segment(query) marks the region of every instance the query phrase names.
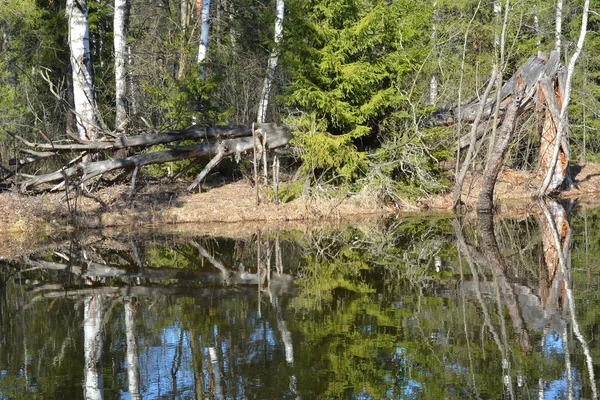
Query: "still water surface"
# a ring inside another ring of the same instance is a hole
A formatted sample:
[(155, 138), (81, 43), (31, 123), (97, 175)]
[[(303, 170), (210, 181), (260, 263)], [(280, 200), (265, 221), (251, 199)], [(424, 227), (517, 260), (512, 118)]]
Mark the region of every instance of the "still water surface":
[(549, 202), (536, 210), (537, 216), (512, 219), (473, 218), (469, 220), (392, 218), (376, 226), (302, 231), (259, 231), (242, 239), (154, 233), (142, 236), (80, 236), (59, 241), (44, 250), (0, 264), (2, 283), (0, 299), (0, 398), (121, 399), (376, 399), (521, 398), (526, 399), (595, 398), (600, 364), (599, 330), (600, 212), (579, 210)]

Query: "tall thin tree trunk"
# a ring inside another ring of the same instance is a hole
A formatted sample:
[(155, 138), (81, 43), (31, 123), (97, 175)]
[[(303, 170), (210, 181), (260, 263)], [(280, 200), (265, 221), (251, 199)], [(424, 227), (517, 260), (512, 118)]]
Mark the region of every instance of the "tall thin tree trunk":
[(283, 33), (283, 27), (284, 9), (285, 5), (284, 0), (277, 0), (276, 7), (276, 20), (275, 24), (274, 47), (271, 51), (268, 62), (265, 79), (258, 108), (257, 121), (259, 123), (264, 123), (271, 89), (275, 74), (275, 71), (278, 63), (279, 47)]
[(557, 0), (556, 7), (555, 33), (555, 50), (559, 53), (559, 57), (560, 56), (562, 36), (562, 18), (563, 4), (563, 0)]
[(510, 6), (510, 0), (506, 0), (505, 5), (505, 12), (501, 30), (500, 33), (498, 32), (502, 9), (499, 1), (494, 1), (494, 10), (496, 17), (495, 51), (495, 64), (497, 72), (496, 79), (496, 93), (494, 115), (492, 126), (492, 132), (489, 143), (488, 152), (488, 158), (493, 150), (496, 137), (496, 133), (498, 125), (501, 96), (503, 81), (503, 76), (505, 52), (506, 33), (508, 22), (508, 13)]
[(536, 37), (536, 46), (538, 53), (538, 57), (540, 58), (544, 58), (541, 49), (541, 37), (537, 7), (536, 9), (534, 4), (534, 29)]
[(0, 21), (0, 28), (2, 35), (2, 41), (0, 44), (0, 53), (2, 53), (2, 58), (5, 64), (5, 68), (9, 73), (8, 83), (14, 88), (17, 86), (17, 77), (15, 71), (14, 66), (11, 60), (12, 45), (11, 43), (12, 39), (7, 25), (5, 21)]
[[(437, 26), (439, 17), (438, 16), (438, 8), (437, 1), (434, 1), (433, 5), (432, 26), (431, 39), (434, 52), (437, 53), (437, 45), (438, 35)], [(435, 72), (431, 77), (430, 81), (429, 100), (429, 105), (435, 105), (437, 101), (438, 91), (438, 84)]]
[(209, 34), (210, 24), (210, 0), (202, 0), (201, 24), (200, 35), (200, 42), (198, 55), (197, 62), (200, 66), (200, 75), (203, 80), (205, 76), (205, 65), (207, 50)]
[(81, 140), (93, 140), (97, 139), (97, 123), (92, 80), (92, 71), (89, 40), (88, 15), (86, 0), (67, 0), (67, 5), (66, 10), (69, 23), (69, 35), (70, 59), (73, 75), (73, 83), (75, 110), (79, 135)]
[(115, 128), (118, 133), (123, 135), (127, 135), (127, 103), (126, 99), (127, 87), (126, 69), (128, 54), (128, 50), (126, 40), (127, 29), (129, 14), (129, 0), (115, 0), (114, 9), (114, 49), (115, 71), (116, 95), (116, 109)]

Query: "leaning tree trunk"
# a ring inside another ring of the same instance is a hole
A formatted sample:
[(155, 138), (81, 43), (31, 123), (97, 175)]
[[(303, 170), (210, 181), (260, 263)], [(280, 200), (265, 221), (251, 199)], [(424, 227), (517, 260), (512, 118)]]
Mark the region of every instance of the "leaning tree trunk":
[(502, 166), (505, 155), (513, 138), (520, 105), (524, 95), (526, 85), (519, 74), (517, 77), (517, 86), (510, 103), (507, 109), (504, 121), (498, 133), (498, 137), (496, 141), (490, 157), (487, 161), (482, 181), (482, 187), (478, 201), (478, 211), (488, 212), (492, 210), (493, 206), (493, 195), (497, 177)]
[(265, 120), (266, 112), (268, 105), (270, 93), (275, 74), (275, 72), (278, 62), (279, 49), (278, 49), (283, 33), (284, 6), (285, 6), (284, 0), (277, 0), (276, 7), (276, 20), (275, 24), (274, 47), (271, 51), (269, 58), (264, 82), (258, 109), (257, 122), (262, 124)]
[(128, 57), (126, 38), (127, 26), (129, 14), (129, 0), (115, 0), (114, 7), (114, 46), (116, 97), (116, 108), (115, 129), (119, 134), (126, 135), (127, 131), (127, 116), (126, 95), (127, 89), (126, 76), (127, 55)]
[(94, 95), (92, 83), (92, 68), (90, 54), (88, 18), (87, 5), (86, 0), (67, 0), (67, 5), (66, 10), (69, 23), (69, 32), (70, 60), (73, 77), (73, 85), (75, 109), (79, 138), (84, 141), (97, 139), (97, 130), (96, 113), (94, 105)]

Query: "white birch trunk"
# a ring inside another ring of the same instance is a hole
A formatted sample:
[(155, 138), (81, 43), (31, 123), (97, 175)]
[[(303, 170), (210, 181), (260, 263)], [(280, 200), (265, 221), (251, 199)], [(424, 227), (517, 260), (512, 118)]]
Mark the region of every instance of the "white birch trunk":
[(556, 10), (555, 33), (555, 50), (560, 54), (561, 49), (562, 27), (562, 16), (563, 4), (563, 0), (557, 0)]
[(203, 80), (205, 76), (205, 68), (204, 64), (206, 59), (207, 50), (209, 33), (210, 23), (210, 0), (202, 0), (201, 24), (200, 35), (200, 42), (198, 55), (197, 62), (200, 66), (200, 75)]
[(279, 47), (283, 33), (284, 6), (285, 6), (284, 0), (277, 0), (276, 7), (275, 36), (274, 34), (274, 46), (269, 57), (264, 83), (259, 103), (257, 119), (257, 123), (264, 123), (268, 105), (270, 93), (275, 74), (275, 71), (278, 63)]
[(74, 101), (78, 132), (81, 140), (95, 140), (97, 137), (97, 127), (94, 103), (94, 95), (93, 91), (89, 39), (88, 17), (86, 0), (67, 0), (67, 5), (66, 10), (69, 23), (69, 35), (70, 59), (73, 75), (73, 81)]
[(116, 109), (115, 128), (118, 133), (125, 135), (127, 131), (127, 112), (126, 95), (127, 91), (126, 74), (126, 69), (128, 54), (128, 50), (126, 40), (126, 34), (128, 14), (128, 0), (115, 0), (114, 7), (114, 48), (116, 95)]
[(104, 398), (103, 394), (103, 381), (101, 363), (102, 352), (103, 348), (102, 327), (102, 322), (103, 306), (102, 297), (96, 295), (85, 298), (84, 305), (84, 347), (85, 365), (84, 374), (85, 378), (84, 387), (84, 397), (89, 400), (101, 400)]
[(541, 48), (541, 35), (540, 31), (539, 20), (537, 10), (537, 9), (534, 5), (534, 29), (536, 37), (536, 47), (538, 52), (538, 56), (539, 58), (545, 58), (543, 57), (542, 57)]
[[(431, 36), (433, 47), (433, 51), (437, 52), (437, 43), (438, 35), (437, 30), (438, 16), (438, 12), (437, 1), (434, 1), (433, 6), (432, 29)], [(436, 75), (434, 72), (430, 80), (429, 101), (429, 105), (435, 105), (437, 101), (438, 91), (438, 84)]]

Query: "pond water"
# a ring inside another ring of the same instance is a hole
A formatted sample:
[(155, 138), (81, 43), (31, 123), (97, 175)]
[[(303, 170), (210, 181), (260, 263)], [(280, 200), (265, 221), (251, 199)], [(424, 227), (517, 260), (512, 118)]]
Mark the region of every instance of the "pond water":
[(260, 231), (239, 239), (154, 233), (139, 236), (92, 233), (62, 239), (44, 249), (16, 260), (2, 261), (0, 303), (0, 398), (179, 399), (396, 399), (503, 398), (544, 399), (596, 397), (600, 362), (600, 296), (600, 212), (547, 202), (535, 210), (535, 216), (512, 219), (483, 216), (467, 220), (435, 218), (419, 219), (396, 217), (365, 228)]

